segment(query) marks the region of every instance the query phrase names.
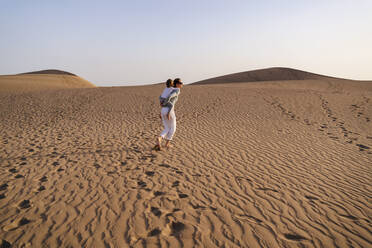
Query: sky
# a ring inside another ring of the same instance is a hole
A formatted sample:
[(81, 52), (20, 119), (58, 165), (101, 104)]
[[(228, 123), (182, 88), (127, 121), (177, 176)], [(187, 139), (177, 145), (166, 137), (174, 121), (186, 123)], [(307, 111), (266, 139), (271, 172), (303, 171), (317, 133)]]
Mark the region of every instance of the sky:
[(60, 69), (76, 74), (99, 86), (137, 85), (163, 82), (169, 78), (180, 77), (184, 83), (188, 83), (232, 73), (272, 67), (288, 67), (338, 77), (360, 80), (372, 80), (372, 0), (116, 0), (63, 0), (0, 0), (0, 74), (12, 74), (45, 69)]

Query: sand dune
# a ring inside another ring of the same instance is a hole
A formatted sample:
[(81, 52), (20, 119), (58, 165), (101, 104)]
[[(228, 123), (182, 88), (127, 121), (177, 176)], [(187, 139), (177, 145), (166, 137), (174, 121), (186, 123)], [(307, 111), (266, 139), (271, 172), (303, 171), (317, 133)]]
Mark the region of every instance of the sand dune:
[(372, 83), (322, 79), (295, 81), (193, 85), (184, 87), (176, 107), (178, 125), (172, 148), (168, 151), (151, 151), (156, 136), (161, 130), (157, 97), (164, 86), (123, 87), (57, 90), (16, 94), (0, 93), (0, 238), (16, 247), (370, 247), (372, 240), (372, 205), (371, 201), (372, 181)]
[(194, 84), (209, 84), (213, 83), (214, 84), (218, 83), (245, 82), (277, 81), (300, 80), (312, 80), (317, 79), (322, 80), (333, 79), (337, 79), (332, 77), (331, 77), (294, 69), (281, 67), (275, 67), (273, 68), (261, 69), (225, 75), (200, 81), (193, 83)]
[(92, 83), (71, 73), (57, 70), (45, 70), (43, 71), (39, 71), (20, 74), (14, 75), (0, 75), (0, 92), (24, 92), (46, 90), (60, 89), (77, 88), (88, 88), (95, 87)]

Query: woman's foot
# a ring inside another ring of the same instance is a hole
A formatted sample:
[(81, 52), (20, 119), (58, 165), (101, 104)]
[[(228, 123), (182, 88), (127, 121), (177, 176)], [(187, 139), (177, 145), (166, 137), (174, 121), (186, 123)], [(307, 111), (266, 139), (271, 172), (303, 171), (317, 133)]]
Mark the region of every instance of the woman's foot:
[(170, 140), (166, 140), (166, 142), (164, 146), (164, 147), (168, 149), (174, 146), (170, 144)]
[(158, 151), (162, 150), (161, 149), (161, 145), (160, 147), (157, 143), (153, 148), (153, 150)]
[(173, 145), (169, 145), (165, 147), (167, 150), (168, 150), (174, 147)]
[(161, 149), (162, 137), (158, 137), (157, 139), (157, 143), (153, 148), (153, 150), (160, 151)]

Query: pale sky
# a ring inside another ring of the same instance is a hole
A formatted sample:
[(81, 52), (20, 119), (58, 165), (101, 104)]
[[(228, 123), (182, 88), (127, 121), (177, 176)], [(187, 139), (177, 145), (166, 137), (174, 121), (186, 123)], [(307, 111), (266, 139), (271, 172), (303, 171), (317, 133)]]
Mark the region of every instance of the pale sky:
[(0, 0), (0, 74), (12, 74), (52, 68), (72, 72), (100, 86), (143, 84), (163, 82), (168, 78), (181, 77), (186, 84), (208, 78), (238, 72), (277, 66), (294, 68), (331, 76), (372, 81), (372, 0), (127, 0), (108, 1), (80, 0)]

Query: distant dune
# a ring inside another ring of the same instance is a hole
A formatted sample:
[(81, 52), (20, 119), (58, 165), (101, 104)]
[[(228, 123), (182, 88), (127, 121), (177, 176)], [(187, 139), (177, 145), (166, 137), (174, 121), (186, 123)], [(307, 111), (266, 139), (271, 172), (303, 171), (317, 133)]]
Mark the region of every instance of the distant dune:
[(302, 80), (325, 79), (337, 79), (337, 78), (326, 76), (308, 72), (295, 69), (279, 67), (274, 67), (276, 68), (271, 68), (255, 70), (237, 73), (221, 76), (204, 80), (193, 83), (198, 85), (203, 84), (215, 84), (228, 83), (249, 82), (272, 81)]
[(25, 73), (14, 75), (4, 75), (0, 76), (0, 92), (10, 92), (14, 93), (45, 90), (56, 89), (83, 88), (91, 88), (96, 86), (88, 81), (74, 74), (68, 72), (57, 70), (43, 70), (39, 71)]

